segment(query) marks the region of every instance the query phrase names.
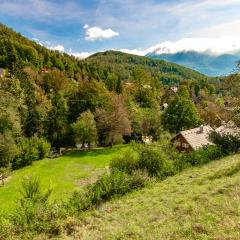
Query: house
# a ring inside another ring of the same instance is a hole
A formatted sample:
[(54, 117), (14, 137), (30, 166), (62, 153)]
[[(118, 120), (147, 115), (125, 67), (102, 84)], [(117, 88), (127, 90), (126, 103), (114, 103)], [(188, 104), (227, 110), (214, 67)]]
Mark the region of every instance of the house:
[(201, 126), (196, 128), (183, 131), (182, 131), (172, 138), (171, 141), (176, 147), (176, 149), (180, 152), (190, 152), (198, 149), (204, 147), (202, 146), (210, 145), (214, 145), (213, 143), (209, 141), (209, 135), (213, 130), (210, 126), (206, 125), (208, 126)]
[(171, 88), (170, 86), (170, 91), (174, 94), (176, 94), (178, 90), (178, 87), (174, 86), (172, 86)]
[(223, 123), (223, 125), (216, 129), (214, 130), (221, 135), (226, 135), (239, 136), (240, 134), (240, 128), (239, 128), (234, 124), (235, 123), (231, 121), (227, 123)]
[(153, 141), (153, 137), (151, 136), (142, 136), (142, 139), (143, 143), (151, 143)]

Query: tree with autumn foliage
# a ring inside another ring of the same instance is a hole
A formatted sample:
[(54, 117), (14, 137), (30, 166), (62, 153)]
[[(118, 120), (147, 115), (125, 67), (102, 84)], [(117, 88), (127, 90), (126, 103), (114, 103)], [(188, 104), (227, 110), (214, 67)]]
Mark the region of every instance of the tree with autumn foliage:
[(97, 126), (99, 134), (99, 143), (104, 146), (110, 145), (111, 146), (115, 143), (122, 140), (123, 135), (129, 135), (132, 131), (131, 127), (131, 123), (129, 119), (129, 114), (125, 105), (122, 95), (118, 95), (113, 93), (110, 97), (109, 103), (107, 104), (105, 108), (97, 108), (96, 110), (96, 114)]

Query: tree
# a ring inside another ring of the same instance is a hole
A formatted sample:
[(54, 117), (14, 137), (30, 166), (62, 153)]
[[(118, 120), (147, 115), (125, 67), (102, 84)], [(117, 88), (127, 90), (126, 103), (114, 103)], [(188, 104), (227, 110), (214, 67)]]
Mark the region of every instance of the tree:
[(162, 116), (162, 123), (165, 129), (170, 131), (172, 133), (176, 133), (182, 130), (187, 129), (198, 126), (201, 122), (201, 120), (196, 108), (196, 107), (190, 98), (185, 86), (182, 86), (178, 91), (178, 92), (175, 97), (169, 104), (167, 108), (164, 112)]
[(99, 134), (99, 141), (101, 145), (109, 145), (111, 146), (118, 141), (121, 140), (123, 135), (129, 135), (132, 131), (131, 127), (131, 123), (129, 119), (129, 115), (127, 110), (124, 104), (124, 101), (121, 95), (112, 94), (110, 101), (107, 107), (105, 108), (98, 108), (96, 111), (97, 126)]
[(16, 145), (12, 136), (8, 133), (2, 134), (0, 132), (0, 168), (4, 169), (8, 167), (12, 162), (16, 154), (17, 154), (17, 150)]
[(96, 143), (97, 139), (97, 132), (96, 123), (94, 119), (94, 115), (88, 110), (88, 111), (81, 113), (76, 122), (71, 125), (75, 136), (75, 142), (85, 144), (83, 143), (88, 143), (88, 147), (90, 147), (92, 143)]
[(68, 102), (70, 116), (69, 117), (69, 121), (71, 122), (75, 122), (78, 116), (83, 112), (90, 110), (91, 112), (95, 112), (96, 108), (100, 108), (104, 106), (106, 104), (108, 95), (108, 91), (105, 86), (104, 83), (95, 81), (96, 80), (91, 80), (93, 81), (80, 81), (79, 84), (78, 88), (77, 88), (73, 91), (69, 97)]
[(52, 109), (49, 113), (48, 118), (46, 122), (46, 137), (53, 147), (59, 148), (63, 146), (65, 146), (69, 144), (69, 139), (67, 139), (68, 130), (69, 131), (67, 119), (68, 117), (68, 107), (65, 99), (62, 93), (51, 94)]

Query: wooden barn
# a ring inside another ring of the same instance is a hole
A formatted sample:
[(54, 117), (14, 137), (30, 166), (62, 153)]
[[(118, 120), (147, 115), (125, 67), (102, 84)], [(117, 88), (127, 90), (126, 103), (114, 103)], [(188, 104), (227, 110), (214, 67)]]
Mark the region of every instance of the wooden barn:
[(171, 141), (176, 147), (176, 149), (180, 152), (190, 152), (198, 149), (204, 146), (209, 145), (213, 145), (213, 143), (209, 141), (209, 134), (214, 130), (209, 126), (200, 126), (200, 127), (183, 131), (182, 131), (172, 138)]

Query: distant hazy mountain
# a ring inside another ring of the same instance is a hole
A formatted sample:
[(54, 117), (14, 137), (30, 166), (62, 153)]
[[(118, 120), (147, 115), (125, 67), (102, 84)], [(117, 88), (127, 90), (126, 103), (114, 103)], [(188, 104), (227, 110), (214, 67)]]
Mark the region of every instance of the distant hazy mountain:
[(238, 62), (240, 59), (240, 52), (236, 54), (225, 54), (216, 56), (205, 53), (200, 53), (193, 51), (188, 51), (186, 52), (180, 52), (172, 54), (172, 53), (157, 54), (153, 52), (154, 53), (148, 53), (146, 56), (156, 59), (167, 60), (165, 61), (173, 62), (198, 71), (202, 73), (210, 76), (214, 76), (227, 75), (234, 72), (236, 69), (237, 60)]

